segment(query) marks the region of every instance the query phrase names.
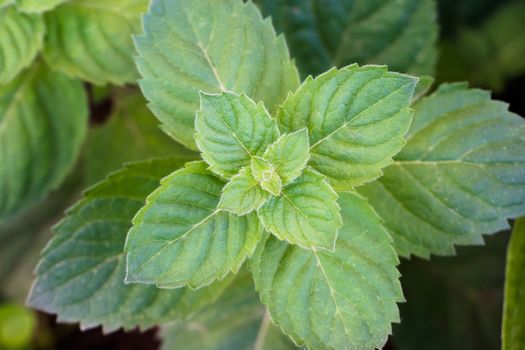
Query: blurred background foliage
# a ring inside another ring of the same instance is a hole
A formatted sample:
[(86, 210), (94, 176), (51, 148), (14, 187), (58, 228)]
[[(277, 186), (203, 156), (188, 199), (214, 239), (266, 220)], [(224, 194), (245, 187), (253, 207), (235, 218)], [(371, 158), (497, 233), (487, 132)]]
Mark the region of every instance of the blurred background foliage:
[[(156, 338), (156, 331), (124, 333), (118, 332), (104, 337), (99, 328), (82, 333), (73, 325), (57, 325), (53, 317), (27, 310), (23, 304), (33, 278), (32, 271), (38, 259), (38, 254), (51, 236), (51, 228), (61, 217), (65, 209), (79, 197), (81, 191), (120, 167), (122, 163), (157, 156), (179, 155), (183, 159), (191, 160), (196, 156), (175, 143), (157, 127), (158, 123), (146, 107), (144, 99), (136, 87), (95, 86), (85, 82), (88, 93), (90, 110), (90, 126), (88, 136), (74, 170), (60, 187), (50, 193), (47, 197), (0, 224), (0, 349), (157, 349), (160, 343)], [(506, 248), (510, 234), (504, 233), (486, 239), (486, 246), (459, 248), (457, 257), (433, 257), (430, 262), (419, 259), (401, 260), (402, 282), (407, 302), (400, 305), (402, 324), (394, 326), (394, 334), (385, 348), (403, 350), (432, 349), (499, 349), (500, 340)], [(435, 62), (436, 83), (448, 81), (468, 81), (473, 86), (493, 90), (496, 98), (510, 103), (510, 110), (525, 116), (525, 1), (515, 0), (437, 0), (439, 32), (424, 34), (438, 36), (437, 59), (428, 58), (409, 69), (414, 73), (426, 73)], [(323, 59), (307, 61), (318, 50), (304, 44), (305, 37), (291, 37), (290, 47), (304, 75), (324, 71), (327, 64)], [(340, 63), (345, 64), (354, 61), (366, 62), (368, 58), (353, 54), (354, 43), (348, 43), (345, 57), (340, 57)], [(288, 18), (273, 18), (277, 28), (286, 31), (282, 24)], [(425, 9), (421, 14), (422, 20), (432, 20), (432, 14)], [(261, 0), (263, 12), (276, 11)], [(87, 77), (95, 83), (101, 77)], [(0, 0), (0, 6), (11, 1)], [(395, 61), (379, 63), (403, 64)], [(326, 50), (327, 57), (335, 52)]]

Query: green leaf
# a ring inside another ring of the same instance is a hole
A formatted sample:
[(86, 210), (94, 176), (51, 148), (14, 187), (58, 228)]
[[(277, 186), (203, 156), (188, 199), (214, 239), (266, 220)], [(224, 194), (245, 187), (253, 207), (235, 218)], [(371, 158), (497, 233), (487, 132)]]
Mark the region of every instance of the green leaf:
[(236, 174), (224, 188), (218, 206), (219, 209), (223, 209), (238, 215), (245, 215), (258, 208), (267, 201), (270, 195), (259, 186), (259, 182), (253, 177), (250, 167), (245, 167), (237, 175)]
[(262, 101), (271, 111), (284, 100), (288, 92), (293, 90), (299, 85), (299, 78), (295, 65), (290, 59), (284, 38), (276, 35), (270, 20), (263, 20), (259, 11), (251, 2), (244, 3), (240, 0), (224, 0), (220, 1), (206, 0), (159, 0), (154, 2), (144, 20), (145, 36), (136, 37), (136, 44), (139, 54), (136, 60), (143, 79), (140, 84), (144, 94), (151, 103), (150, 107), (156, 116), (162, 121), (164, 130), (175, 139), (190, 148), (197, 149), (193, 139), (195, 113), (199, 107), (199, 90), (208, 93), (217, 93), (227, 91), (238, 93), (244, 93), (256, 101)]
[(339, 70), (333, 69), (314, 79), (308, 78), (295, 94), (289, 96), (278, 113), (278, 121), (281, 132), (293, 132), (307, 127), (309, 132), (310, 148), (310, 160), (309, 165), (327, 177), (334, 188), (338, 191), (350, 190), (354, 187), (377, 178), (382, 174), (381, 168), (391, 164), (392, 158), (405, 144), (404, 136), (410, 125), (412, 113), (409, 108), (417, 78), (387, 71), (387, 67), (377, 66), (363, 66), (352, 65)]
[(362, 197), (349, 192), (341, 194), (339, 201), (342, 208), (344, 224), (340, 230), (335, 251), (305, 249), (279, 241), (271, 236), (251, 259), (251, 268), (255, 282), (263, 303), (267, 305), (272, 320), (298, 344), (305, 345), (311, 349), (365, 349), (380, 348), (384, 345), (391, 330), (391, 322), (399, 322), (399, 314), (396, 302), (404, 301), (396, 267), (398, 260), (387, 232), (382, 226), (379, 218)]
[(160, 288), (177, 288), (187, 285), (195, 289), (205, 286), (217, 279), (222, 279), (232, 272), (238, 271), (245, 259), (251, 255), (262, 234), (262, 230), (255, 213), (240, 217), (217, 208), (224, 182), (208, 171), (204, 162), (190, 162), (185, 168), (175, 172), (161, 181), (161, 186), (148, 197), (145, 205), (137, 214), (133, 220), (133, 226), (128, 235), (125, 249), (128, 253), (126, 282), (154, 283)]
[(210, 166), (210, 170), (223, 177), (229, 178), (238, 173), (241, 168), (250, 165), (251, 158), (255, 156), (262, 156), (267, 147), (276, 140), (279, 134), (276, 122), (272, 119), (262, 103), (257, 104), (244, 94), (239, 96), (232, 93), (225, 93), (218, 95), (211, 95), (201, 94), (201, 106), (196, 116), (195, 125), (196, 132), (195, 140), (202, 153), (202, 157)]
[(342, 224), (342, 220), (337, 203), (337, 194), (327, 182), (325, 177), (307, 168), (301, 176), (285, 188), (280, 196), (272, 198), (259, 209), (258, 214), (266, 230), (274, 234), (280, 239), (307, 248), (319, 248), (334, 249), (338, 231)]
[(36, 64), (7, 85), (0, 88), (0, 221), (24, 207), (27, 203), (40, 199), (51, 190), (60, 184), (74, 164), (87, 129), (87, 107), (86, 97), (81, 83), (70, 79), (57, 72), (52, 72), (42, 65)]
[(251, 171), (255, 179), (260, 185), (262, 189), (275, 196), (278, 196), (281, 192), (282, 187), (282, 183), (281, 179), (276, 170), (273, 164), (266, 160), (262, 158), (258, 157), (253, 157), (251, 161)]
[(283, 183), (284, 186), (296, 179), (303, 171), (309, 159), (309, 147), (308, 130), (305, 128), (294, 133), (281, 136), (274, 144), (270, 145), (264, 154), (264, 158), (268, 160), (275, 168), (276, 171)]
[(413, 255), (427, 258), (431, 254), (449, 255), (454, 253), (454, 244), (482, 244), (482, 234), (489, 234), (508, 228), (507, 218), (513, 218), (525, 214), (525, 121), (518, 116), (509, 112), (506, 104), (491, 100), (489, 93), (480, 90), (468, 89), (465, 84), (441, 85), (436, 93), (419, 101), (415, 106), (414, 121), (407, 137), (408, 143), (390, 167), (386, 169), (383, 178), (359, 189), (383, 219), (393, 238), (398, 254), (406, 257)]
[(140, 32), (140, 16), (147, 8), (148, 0), (70, 0), (45, 15), (47, 30), (46, 43), (44, 51), (44, 57), (50, 66), (67, 74), (95, 84), (103, 85), (109, 83), (120, 85), (127, 83), (134, 82), (138, 76), (132, 57), (134, 53), (131, 35)]
[(506, 273), (504, 313), (502, 338), (503, 342), (502, 347), (503, 350), (519, 350), (525, 343), (525, 281), (524, 277), (525, 269), (525, 218), (515, 221), (508, 250)]
[(317, 75), (335, 66), (340, 67), (353, 63), (366, 64), (387, 64), (391, 70), (419, 75), (433, 75), (437, 53), (435, 47), (438, 31), (436, 6), (433, 0), (332, 0), (320, 2), (287, 0), (260, 0), (263, 14), (271, 15), (278, 31), (284, 32), (293, 55), (297, 61), (299, 67), (304, 76), (310, 74)]
[(137, 92), (128, 89), (118, 89), (112, 92), (113, 108), (108, 122), (100, 127), (92, 129), (89, 135), (85, 152), (84, 159), (87, 183), (92, 184), (105, 178), (107, 174), (118, 169), (126, 162), (135, 161), (156, 157), (175, 157), (187, 161), (198, 159), (198, 154), (190, 151), (175, 142), (158, 128), (158, 122), (148, 109), (144, 98)]
[(62, 217), (65, 209), (78, 199), (83, 181), (79, 169), (75, 169), (58, 189), (50, 193), (44, 200), (32, 203), (29, 207), (0, 224), (0, 278), (3, 282), (0, 288), (0, 294), (10, 300), (24, 301), (33, 281), (33, 270), (39, 259), (40, 252), (45, 246), (51, 237), (51, 227), (57, 223)]
[(102, 325), (106, 331), (112, 331), (122, 327), (128, 330), (137, 326), (148, 328), (159, 323), (186, 317), (216, 299), (231, 280), (225, 280), (198, 291), (182, 288), (175, 290), (159, 290), (153, 286), (124, 284), (125, 267), (124, 242), (134, 214), (139, 210), (148, 194), (158, 186), (158, 180), (180, 165), (180, 161), (165, 159), (132, 164), (111, 175), (105, 180), (86, 192), (83, 199), (69, 211), (66, 217), (55, 229), (55, 235), (46, 248), (36, 271), (37, 277), (28, 300), (29, 305), (50, 313), (57, 313), (60, 322), (79, 322), (84, 329)]
[(19, 13), (14, 6), (10, 6), (0, 11), (0, 51), (0, 85), (5, 85), (15, 78), (23, 69), (31, 64), (42, 47), (45, 30), (44, 19), (39, 15), (35, 15)]
[(161, 349), (166, 350), (178, 349), (193, 350), (286, 350), (297, 349), (293, 344), (278, 328), (273, 325), (260, 302), (258, 294), (254, 290), (250, 274), (241, 272), (240, 274), (222, 295), (218, 301), (184, 323), (179, 321), (161, 328), (161, 336), (163, 344)]
[(48, 11), (53, 9), (59, 5), (65, 2), (71, 0), (16, 0), (16, 5), (19, 10), (24, 12), (31, 13), (39, 13)]

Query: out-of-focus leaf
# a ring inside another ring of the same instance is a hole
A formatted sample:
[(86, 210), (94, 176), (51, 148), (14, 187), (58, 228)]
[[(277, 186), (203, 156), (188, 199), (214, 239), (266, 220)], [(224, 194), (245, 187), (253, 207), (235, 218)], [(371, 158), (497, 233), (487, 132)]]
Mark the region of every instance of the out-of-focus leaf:
[(44, 53), (44, 57), (50, 66), (71, 76), (77, 77), (95, 84), (102, 84), (111, 83), (119, 85), (135, 81), (138, 76), (133, 59), (133, 51), (132, 34), (140, 33), (140, 15), (147, 10), (149, 0), (71, 0), (45, 14), (47, 30)]
[(394, 327), (392, 342), (394, 349), (407, 350), (500, 350), (500, 331), (504, 276), (507, 235), (487, 237), (487, 245), (483, 247), (460, 247), (458, 256), (453, 258), (435, 257), (430, 261), (415, 259), (403, 262), (400, 268), (402, 277), (401, 281), (407, 302), (400, 305), (401, 318), (402, 322)]
[(89, 135), (84, 158), (85, 162), (86, 182), (92, 184), (104, 178), (107, 174), (120, 168), (124, 162), (136, 161), (154, 157), (164, 157), (179, 158), (185, 161), (196, 159), (199, 155), (186, 149), (172, 139), (159, 129), (157, 120), (147, 108), (145, 99), (134, 90), (123, 89), (114, 91), (114, 108), (107, 123), (100, 127), (93, 129)]
[(7, 84), (35, 59), (43, 44), (45, 30), (44, 21), (40, 15), (34, 14), (26, 14), (18, 12), (14, 5), (9, 7), (0, 9), (0, 85)]
[(6, 86), (0, 86), (0, 222), (33, 201), (43, 198), (51, 190), (58, 187), (74, 165), (87, 129), (87, 101), (81, 82), (73, 80), (58, 72), (52, 71), (38, 62)]
[(39, 13), (51, 10), (60, 4), (70, 0), (16, 0), (16, 5), (19, 10), (24, 12), (33, 13)]
[(525, 12), (525, 1), (515, 1), (505, 5), (478, 28), (462, 28), (456, 38), (443, 41), (438, 70), (438, 81), (468, 80), (474, 85), (500, 90), (503, 88), (505, 81), (525, 72), (525, 21), (523, 17)]
[(310, 74), (317, 75), (335, 66), (339, 68), (352, 63), (367, 64), (387, 64), (390, 70), (419, 75), (433, 75), (436, 58), (435, 44), (438, 28), (435, 2), (431, 0), (334, 0), (316, 1), (294, 0), (259, 0), (264, 15), (271, 15), (277, 29), (285, 34), (293, 57), (296, 59), (303, 76)]
[(503, 341), (502, 350), (521, 350), (525, 344), (525, 218), (521, 218), (515, 222), (508, 250), (507, 257), (505, 294), (504, 314), (502, 338)]
[(254, 290), (251, 277), (248, 273), (241, 271), (240, 275), (224, 293), (218, 301), (184, 323), (179, 322), (164, 326), (161, 332), (161, 337), (163, 341), (162, 350), (172, 350), (176, 349), (193, 350), (286, 350), (297, 349), (289, 339), (275, 326), (271, 322), (259, 300), (259, 296)]
[(36, 316), (34, 312), (20, 305), (14, 304), (5, 304), (0, 306), (0, 349), (5, 350), (11, 350), (26, 349), (30, 344), (34, 329), (36, 328), (37, 322)]
[(43, 200), (34, 204), (25, 210), (0, 225), (0, 279), (2, 283), (0, 289), (0, 294), (12, 299), (23, 301), (26, 297), (34, 277), (33, 270), (39, 258), (39, 254), (51, 236), (51, 228), (59, 219), (64, 211), (79, 194), (83, 181), (79, 169), (76, 169), (58, 190), (52, 192)]

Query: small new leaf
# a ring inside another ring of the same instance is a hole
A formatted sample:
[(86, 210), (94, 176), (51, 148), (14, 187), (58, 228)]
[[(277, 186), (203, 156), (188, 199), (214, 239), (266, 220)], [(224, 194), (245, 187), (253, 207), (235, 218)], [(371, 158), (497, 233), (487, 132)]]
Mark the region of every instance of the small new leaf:
[(307, 127), (310, 141), (310, 158), (309, 165), (327, 177), (336, 191), (346, 191), (382, 176), (382, 168), (392, 163), (392, 158), (405, 144), (404, 136), (410, 126), (413, 111), (409, 108), (417, 79), (406, 75), (390, 72), (383, 66), (363, 66), (351, 65), (339, 70), (333, 69), (313, 79), (310, 76), (296, 92), (288, 97), (277, 116), (281, 132), (293, 132)]
[(281, 136), (274, 144), (270, 145), (264, 154), (264, 159), (268, 160), (275, 168), (276, 171), (282, 181), (283, 185), (286, 185), (296, 179), (303, 171), (309, 159), (309, 147), (308, 132), (306, 128), (293, 133)]
[(268, 200), (270, 194), (261, 188), (258, 181), (254, 178), (250, 167), (246, 167), (241, 169), (240, 173), (234, 176), (226, 186), (224, 187), (218, 207), (219, 209), (223, 209), (238, 215), (245, 215), (252, 211), (257, 209)]
[(273, 195), (278, 196), (281, 192), (282, 187), (282, 183), (281, 179), (272, 163), (262, 158), (258, 157), (253, 157), (251, 163), (251, 170), (254, 177), (259, 183), (262, 188)]
[(306, 249), (280, 241), (271, 236), (261, 246), (250, 260), (252, 274), (263, 303), (267, 305), (272, 320), (299, 345), (305, 345), (310, 349), (347, 349), (356, 350), (382, 348), (391, 332), (391, 322), (399, 322), (399, 313), (396, 303), (404, 300), (396, 267), (399, 262), (391, 243), (391, 239), (386, 230), (382, 227), (380, 219), (362, 197), (350, 192), (341, 194), (339, 201), (343, 210), (344, 225), (341, 229), (334, 252), (315, 249)]
[(265, 228), (282, 240), (307, 248), (317, 248), (334, 249), (338, 230), (343, 225), (337, 202), (337, 194), (327, 182), (325, 177), (307, 168), (300, 177), (283, 189), (280, 196), (272, 198), (259, 209), (258, 214)]
[(126, 282), (153, 283), (162, 288), (178, 288), (187, 285), (194, 289), (206, 286), (215, 280), (225, 278), (229, 273), (238, 271), (244, 260), (252, 254), (262, 234), (262, 226), (254, 213), (241, 217), (218, 208), (224, 182), (208, 170), (204, 161), (187, 163), (185, 168), (177, 171), (162, 180), (160, 187), (147, 197), (146, 204), (137, 214), (133, 220), (133, 226), (128, 234), (125, 249), (128, 252)]
[(231, 93), (223, 93), (219, 95), (201, 94), (201, 105), (196, 117), (195, 124), (196, 133), (195, 140), (202, 153), (202, 157), (210, 166), (210, 170), (223, 177), (229, 178), (238, 173), (241, 168), (250, 165), (251, 158), (255, 156), (262, 156), (267, 147), (277, 139), (279, 134), (276, 122), (272, 119), (262, 103), (257, 104), (244, 94), (238, 95)]

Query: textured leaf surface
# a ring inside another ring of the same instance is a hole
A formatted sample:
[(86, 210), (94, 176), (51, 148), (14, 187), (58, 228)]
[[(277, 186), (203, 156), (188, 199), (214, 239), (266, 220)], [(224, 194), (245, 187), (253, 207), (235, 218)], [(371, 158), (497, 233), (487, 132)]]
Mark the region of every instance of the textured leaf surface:
[(268, 200), (270, 194), (262, 189), (259, 185), (259, 183), (252, 175), (250, 167), (246, 167), (240, 171), (240, 173), (232, 178), (228, 184), (224, 187), (218, 207), (220, 208), (238, 215), (244, 215), (252, 211), (257, 209)]
[(133, 60), (134, 51), (131, 35), (140, 33), (140, 15), (147, 10), (148, 0), (71, 0), (45, 15), (47, 28), (46, 42), (44, 56), (48, 64), (55, 69), (61, 70), (67, 74), (95, 84), (101, 84), (111, 83), (119, 85), (135, 81), (138, 76)]
[(502, 338), (503, 342), (502, 347), (503, 350), (519, 350), (525, 343), (525, 219), (521, 218), (515, 222), (508, 250), (507, 260), (505, 290), (505, 297), (503, 327)]
[(205, 162), (193, 162), (187, 164), (185, 168), (175, 172), (161, 181), (161, 186), (147, 198), (146, 204), (137, 214), (133, 220), (133, 227), (130, 231), (126, 242), (127, 260), (126, 282), (135, 282), (154, 283), (161, 288), (175, 288), (187, 285), (193, 288), (202, 287), (217, 279), (223, 279), (230, 272), (236, 272), (247, 257), (251, 255), (262, 234), (262, 230), (255, 213), (240, 217), (217, 208), (224, 182), (208, 171)]
[(89, 190), (81, 201), (70, 210), (65, 218), (55, 229), (55, 235), (44, 251), (36, 272), (37, 277), (28, 300), (29, 305), (50, 313), (57, 313), (61, 322), (80, 322), (83, 329), (102, 325), (107, 332), (123, 327), (127, 329), (139, 326), (145, 328), (164, 322), (187, 316), (218, 297), (229, 281), (225, 280), (198, 291), (182, 288), (173, 291), (161, 290), (153, 286), (133, 284), (124, 284), (125, 267), (124, 242), (134, 214), (139, 210), (148, 194), (158, 186), (158, 181), (181, 164), (178, 160), (160, 160), (133, 164), (111, 175), (104, 181)]
[(87, 126), (87, 104), (85, 94), (80, 82), (73, 81), (59, 73), (52, 72), (42, 65), (35, 65), (7, 85), (0, 88), (0, 220), (22, 208), (28, 202), (42, 198), (49, 190), (57, 187), (62, 181), (72, 167), (84, 138)]
[(35, 58), (42, 47), (45, 30), (44, 21), (42, 17), (38, 15), (25, 14), (18, 12), (14, 6), (10, 6), (0, 10), (0, 85), (5, 85), (20, 73), (22, 69), (30, 65)]
[(525, 122), (518, 116), (507, 111), (507, 104), (491, 100), (487, 92), (467, 88), (464, 84), (441, 85), (437, 92), (416, 104), (414, 121), (407, 137), (408, 143), (390, 167), (385, 170), (385, 175), (378, 180), (358, 190), (365, 195), (382, 218), (394, 239), (396, 249), (401, 256), (416, 255), (426, 258), (431, 254), (454, 254), (454, 244), (474, 244), (482, 242), (481, 234), (489, 234), (508, 228), (507, 219), (525, 214)]
[(272, 198), (259, 209), (258, 214), (265, 228), (282, 240), (308, 248), (319, 248), (334, 249), (338, 230), (342, 223), (341, 217), (337, 203), (337, 194), (326, 181), (325, 177), (307, 168), (296, 181), (284, 188), (280, 196)]
[(284, 135), (280, 138), (265, 151), (264, 158), (266, 159), (274, 166), (276, 171), (283, 183), (285, 185), (296, 179), (301, 174), (309, 159), (309, 142), (307, 129), (305, 128), (294, 133)]
[(170, 157), (188, 161), (198, 159), (198, 154), (190, 151), (175, 142), (159, 129), (157, 120), (147, 108), (145, 99), (137, 92), (133, 92), (128, 89), (118, 89), (112, 92), (113, 108), (108, 122), (100, 127), (92, 129), (89, 135), (84, 157), (87, 184), (92, 184), (105, 178), (107, 174), (118, 169), (126, 162), (142, 160), (154, 157)]
[(409, 107), (417, 79), (404, 75), (387, 71), (386, 67), (378, 66), (362, 66), (352, 65), (338, 70), (334, 69), (314, 79), (308, 78), (294, 95), (288, 97), (278, 114), (278, 123), (282, 132), (291, 132), (307, 127), (309, 132), (310, 146), (310, 166), (327, 176), (334, 188), (339, 191), (350, 190), (354, 186), (373, 180), (382, 174), (381, 169), (392, 162), (392, 158), (405, 144), (404, 136), (410, 125), (412, 113)]
[(279, 132), (276, 123), (270, 116), (262, 103), (256, 104), (250, 98), (243, 94), (239, 96), (231, 93), (224, 93), (220, 95), (201, 95), (201, 106), (197, 114), (195, 125), (196, 133), (195, 140), (202, 153), (202, 157), (210, 166), (210, 170), (224, 177), (228, 178), (238, 173), (242, 167), (250, 165), (251, 158), (255, 156), (261, 156), (269, 145), (277, 139)]
[(24, 12), (33, 13), (39, 13), (51, 10), (60, 4), (71, 0), (16, 0), (16, 5), (19, 10)]
[(215, 303), (184, 323), (178, 322), (163, 327), (161, 331), (161, 337), (163, 341), (162, 350), (169, 350), (178, 349), (193, 350), (291, 350), (296, 348), (290, 340), (276, 327), (272, 325), (263, 307), (260, 303), (258, 294), (254, 290), (251, 276), (247, 273), (241, 273), (222, 295), (220, 299)]
[(318, 75), (334, 66), (341, 67), (352, 63), (367, 64), (387, 64), (391, 70), (407, 73), (433, 75), (436, 58), (435, 44), (438, 32), (436, 8), (434, 1), (430, 0), (338, 0), (314, 1), (278, 0), (259, 0), (264, 14), (271, 15), (278, 31), (284, 32), (292, 53), (303, 75)]
[(384, 345), (391, 330), (391, 322), (399, 322), (399, 315), (396, 303), (403, 300), (401, 288), (398, 280), (399, 274), (396, 267), (398, 260), (387, 232), (381, 225), (379, 218), (361, 197), (353, 193), (342, 193), (339, 201), (343, 211), (344, 226), (340, 230), (335, 252), (320, 250), (308, 250), (279, 241), (271, 236), (251, 260), (251, 268), (257, 288), (273, 319), (279, 327), (299, 344), (303, 344), (312, 349), (365, 349), (380, 348)]
[(257, 8), (250, 2), (245, 4), (240, 0), (215, 1), (211, 0), (158, 0), (153, 3), (149, 12), (144, 19), (145, 36), (136, 37), (136, 45), (139, 52), (137, 63), (143, 79), (140, 84), (144, 94), (151, 103), (150, 108), (162, 122), (166, 132), (186, 146), (196, 149), (193, 137), (195, 111), (199, 109), (199, 92), (216, 93), (223, 91), (243, 92), (256, 101), (263, 101), (270, 110), (283, 101), (289, 91), (294, 90), (300, 82), (294, 63), (290, 60), (285, 41), (282, 37), (277, 38), (270, 20), (263, 20)]

